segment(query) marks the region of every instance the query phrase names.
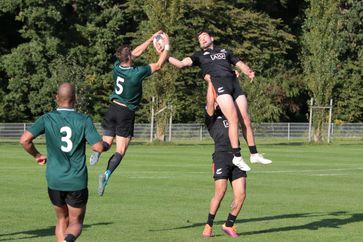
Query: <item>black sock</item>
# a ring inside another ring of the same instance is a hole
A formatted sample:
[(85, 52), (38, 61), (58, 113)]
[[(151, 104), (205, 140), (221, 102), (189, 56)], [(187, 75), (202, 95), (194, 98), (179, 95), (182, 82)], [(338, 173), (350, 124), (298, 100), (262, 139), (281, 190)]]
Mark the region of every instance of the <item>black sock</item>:
[(109, 150), (110, 149), (110, 145), (106, 142), (103, 141), (103, 150), (104, 152)]
[(108, 162), (107, 170), (111, 171), (109, 172), (111, 173), (116, 169), (121, 162), (121, 161), (123, 157), (120, 153), (116, 152), (110, 157), (110, 158)]
[(229, 213), (227, 220), (225, 224), (226, 224), (226, 227), (232, 227), (234, 224), (237, 216), (235, 216)]
[(249, 146), (249, 150), (251, 154), (256, 154), (257, 152), (258, 154), (257, 149), (256, 145), (252, 146)]
[(207, 224), (212, 227), (213, 225), (214, 219), (215, 217), (216, 216), (209, 213), (208, 215), (208, 219)]
[(71, 234), (67, 234), (64, 239), (65, 241), (69, 242), (73, 242), (77, 239), (76, 238), (75, 236)]
[(237, 157), (241, 157), (240, 148), (239, 147), (237, 148), (232, 148), (233, 155)]

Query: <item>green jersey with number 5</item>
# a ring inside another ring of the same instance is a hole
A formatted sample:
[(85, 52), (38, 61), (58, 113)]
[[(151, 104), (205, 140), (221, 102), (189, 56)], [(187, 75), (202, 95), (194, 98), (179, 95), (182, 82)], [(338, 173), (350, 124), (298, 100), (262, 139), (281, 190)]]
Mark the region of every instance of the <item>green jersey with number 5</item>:
[(74, 109), (58, 108), (57, 110), (45, 114), (38, 119), (28, 130), (35, 137), (45, 133), (47, 152), (46, 175), (48, 187), (54, 190), (65, 191), (76, 191), (81, 190), (87, 187), (88, 177), (86, 163), (85, 151), (87, 142), (92, 145), (102, 140), (89, 116), (74, 111)]
[(151, 75), (151, 68), (149, 65), (145, 65), (132, 67), (122, 67), (119, 61), (115, 61), (113, 68), (113, 74), (114, 86), (112, 94), (110, 98), (111, 101), (114, 100), (118, 101), (126, 105), (130, 109), (134, 111), (138, 109), (142, 96), (142, 81), (147, 77)]

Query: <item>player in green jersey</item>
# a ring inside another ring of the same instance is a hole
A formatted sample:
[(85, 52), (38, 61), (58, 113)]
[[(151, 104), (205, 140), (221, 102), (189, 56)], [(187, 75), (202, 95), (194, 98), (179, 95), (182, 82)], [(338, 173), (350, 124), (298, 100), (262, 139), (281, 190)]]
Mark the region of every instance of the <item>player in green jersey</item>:
[[(65, 241), (74, 241), (80, 235), (86, 210), (86, 206), (88, 199), (88, 190), (87, 186), (88, 180), (85, 151), (87, 142), (92, 145), (92, 150), (98, 152), (102, 152), (103, 148), (102, 139), (89, 116), (79, 113), (74, 110), (75, 96), (75, 89), (73, 85), (69, 83), (64, 83), (59, 86), (56, 98), (58, 108), (54, 111), (44, 114), (27, 130), (23, 134), (19, 140), (25, 150), (34, 157), (39, 165), (46, 165), (46, 175), (49, 197), (54, 207), (57, 219), (56, 230), (56, 238), (58, 242)], [(41, 134), (45, 134), (47, 150), (47, 156), (39, 152), (32, 141)]]
[[(142, 84), (144, 79), (160, 69), (167, 59), (169, 47), (169, 37), (160, 31), (153, 35), (142, 44), (133, 50), (128, 45), (122, 45), (117, 49), (115, 54), (118, 60), (114, 63), (113, 70), (113, 76), (114, 86), (113, 91), (110, 97), (111, 104), (102, 121), (102, 126), (104, 130), (103, 139), (105, 145), (105, 151), (109, 148), (116, 137), (116, 151), (109, 159), (106, 171), (99, 176), (98, 194), (102, 197), (106, 185), (113, 171), (117, 168), (125, 154), (134, 132), (134, 128), (135, 112), (138, 108), (142, 97)], [(137, 66), (133, 66), (133, 58), (142, 54), (153, 40), (154, 37), (159, 34), (163, 35), (165, 46), (164, 50), (159, 53), (159, 58), (157, 62), (145, 65)], [(93, 153), (90, 159), (91, 165), (94, 165), (100, 157), (100, 153)]]

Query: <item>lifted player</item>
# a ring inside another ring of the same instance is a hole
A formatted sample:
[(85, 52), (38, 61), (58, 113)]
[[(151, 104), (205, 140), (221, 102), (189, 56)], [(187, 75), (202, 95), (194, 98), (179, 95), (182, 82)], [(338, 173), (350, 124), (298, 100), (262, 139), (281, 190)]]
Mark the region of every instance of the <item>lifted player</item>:
[(265, 158), (260, 154), (257, 151), (250, 119), (248, 112), (248, 106), (246, 97), (240, 86), (234, 70), (231, 65), (235, 66), (252, 80), (255, 76), (254, 72), (244, 63), (236, 57), (229, 50), (214, 46), (214, 38), (208, 30), (199, 31), (197, 35), (199, 44), (202, 50), (194, 53), (191, 57), (187, 57), (180, 61), (173, 57), (169, 57), (169, 62), (178, 68), (182, 68), (190, 66), (199, 66), (202, 70), (203, 76), (210, 75), (211, 80), (216, 98), (218, 104), (229, 123), (229, 139), (234, 153), (233, 163), (242, 170), (249, 171), (250, 167), (246, 164), (240, 154), (238, 120), (238, 112), (241, 114), (243, 122), (242, 124), (243, 132), (251, 154), (250, 159), (251, 163), (269, 164), (273, 162)]

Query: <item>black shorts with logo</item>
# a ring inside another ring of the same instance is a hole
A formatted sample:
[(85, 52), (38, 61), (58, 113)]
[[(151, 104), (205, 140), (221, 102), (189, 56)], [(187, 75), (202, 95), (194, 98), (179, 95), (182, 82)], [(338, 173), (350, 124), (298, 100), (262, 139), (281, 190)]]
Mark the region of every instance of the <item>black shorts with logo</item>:
[(231, 182), (241, 177), (247, 177), (247, 175), (245, 171), (240, 170), (237, 166), (233, 165), (232, 161), (234, 156), (232, 152), (218, 151), (212, 155), (213, 161), (213, 176), (214, 180), (223, 179), (227, 179)]
[(245, 94), (241, 88), (239, 82), (240, 81), (236, 78), (226, 77), (212, 77), (212, 82), (215, 92), (217, 96), (225, 94), (230, 94), (233, 98), (233, 100), (235, 100), (240, 96)]
[(109, 136), (115, 136), (115, 135), (123, 137), (132, 137), (134, 133), (135, 112), (124, 106), (119, 105), (114, 103), (111, 103), (108, 110), (105, 114), (101, 125), (104, 130), (104, 135)]
[(61, 191), (50, 189), (48, 186), (48, 194), (51, 201), (53, 205), (58, 206), (63, 206), (67, 204), (71, 206), (71, 207), (80, 208), (86, 206), (88, 199), (88, 188), (83, 189), (78, 191)]

